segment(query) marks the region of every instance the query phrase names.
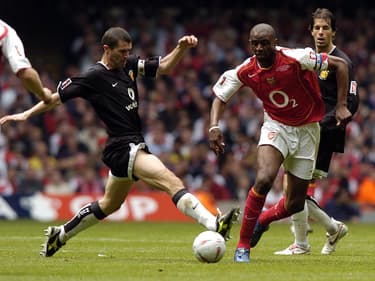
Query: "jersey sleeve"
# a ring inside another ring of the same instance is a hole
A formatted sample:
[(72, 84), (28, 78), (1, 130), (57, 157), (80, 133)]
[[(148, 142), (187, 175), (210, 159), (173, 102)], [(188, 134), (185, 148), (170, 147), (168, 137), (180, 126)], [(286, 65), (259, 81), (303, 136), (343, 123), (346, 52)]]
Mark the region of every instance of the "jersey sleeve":
[(1, 44), (1, 50), (4, 55), (7, 59), (12, 70), (16, 74), (20, 70), (26, 68), (31, 68), (31, 63), (25, 55), (23, 43), (17, 34), (15, 30), (8, 26), (0, 25), (2, 35)]
[(299, 49), (286, 49), (282, 50), (284, 54), (297, 60), (301, 66), (301, 68), (305, 70), (305, 69), (313, 71), (318, 70), (316, 71), (325, 70), (328, 68), (328, 54), (326, 53), (316, 53), (313, 49), (308, 47), (309, 48)]
[(232, 69), (223, 73), (219, 79), (215, 84), (213, 87), (213, 91), (216, 96), (221, 100), (224, 102), (228, 102), (233, 95), (243, 86), (242, 82), (239, 80), (236, 69)]
[(63, 81), (60, 81), (57, 87), (57, 91), (60, 97), (60, 98), (63, 103), (69, 100), (74, 98), (79, 97), (86, 99), (88, 99), (89, 95), (93, 93), (94, 90), (91, 85), (93, 84), (89, 82), (90, 78), (91, 77), (83, 76), (79, 76), (81, 77), (76, 77), (68, 78)]
[(160, 61), (160, 57), (151, 57), (146, 59), (142, 59), (136, 56), (131, 56), (128, 58), (127, 65), (128, 63), (128, 68), (132, 70), (135, 78), (139, 76), (145, 77), (154, 78), (156, 77), (158, 66), (159, 68)]
[(159, 68), (160, 62), (160, 57), (151, 57), (144, 60), (139, 58), (137, 66), (139, 75), (146, 77), (156, 77), (158, 66)]

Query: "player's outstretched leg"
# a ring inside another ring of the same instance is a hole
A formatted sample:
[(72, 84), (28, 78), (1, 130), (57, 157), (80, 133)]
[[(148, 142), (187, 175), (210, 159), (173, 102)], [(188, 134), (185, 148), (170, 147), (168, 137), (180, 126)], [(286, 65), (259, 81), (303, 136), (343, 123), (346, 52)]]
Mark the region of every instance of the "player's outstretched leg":
[(255, 247), (261, 238), (264, 232), (268, 231), (269, 229), (269, 225), (263, 226), (257, 220), (257, 222), (254, 229), (253, 235), (251, 237), (250, 244), (252, 248)]
[(40, 255), (44, 257), (49, 257), (53, 255), (65, 244), (60, 241), (59, 236), (61, 231), (61, 227), (55, 226), (49, 226), (45, 231), (46, 240), (41, 246), (41, 248)]
[(337, 224), (337, 229), (338, 229), (335, 233), (331, 234), (327, 233), (327, 238), (326, 242), (321, 251), (321, 255), (322, 254), (328, 255), (335, 251), (337, 243), (338, 243), (340, 239), (344, 237), (348, 232), (348, 227), (343, 223), (339, 221), (337, 221), (332, 218), (332, 221)]
[(233, 223), (238, 221), (240, 213), (240, 209), (238, 208), (232, 208), (230, 211), (223, 215), (221, 214), (220, 210), (218, 210), (218, 214), (216, 218), (217, 229), (216, 231), (223, 236), (226, 241), (230, 239), (231, 238), (230, 233)]

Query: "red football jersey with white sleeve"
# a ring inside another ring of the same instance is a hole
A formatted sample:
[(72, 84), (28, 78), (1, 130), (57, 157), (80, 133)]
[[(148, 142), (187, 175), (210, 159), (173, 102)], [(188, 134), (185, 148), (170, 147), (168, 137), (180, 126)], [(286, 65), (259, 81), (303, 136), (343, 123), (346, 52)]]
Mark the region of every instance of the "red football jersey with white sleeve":
[(261, 68), (258, 64), (255, 56), (250, 57), (240, 65), (234, 69), (226, 71), (219, 79), (213, 88), (215, 95), (224, 102), (228, 101), (240, 88), (245, 86), (250, 87), (257, 96), (263, 103), (264, 109), (272, 119), (284, 124), (292, 126), (300, 126), (308, 123), (320, 121), (324, 115), (325, 111), (325, 107), (322, 99), (318, 82), (314, 71), (327, 69), (328, 65), (328, 56), (324, 53), (318, 54), (310, 48), (300, 49), (290, 49), (278, 47), (274, 64), (269, 68)]

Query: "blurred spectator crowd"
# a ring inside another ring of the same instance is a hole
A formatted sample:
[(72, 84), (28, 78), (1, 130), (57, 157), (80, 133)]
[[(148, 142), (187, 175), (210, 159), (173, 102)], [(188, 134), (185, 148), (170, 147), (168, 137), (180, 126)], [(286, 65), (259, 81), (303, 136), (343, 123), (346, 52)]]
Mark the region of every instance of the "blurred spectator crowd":
[[(218, 200), (244, 200), (255, 177), (255, 156), (258, 137), (263, 116), (262, 106), (257, 98), (246, 89), (242, 90), (232, 99), (220, 125), (225, 135), (226, 153), (218, 158), (209, 150), (207, 137), (210, 103), (213, 97), (212, 87), (222, 72), (239, 64), (249, 55), (248, 42), (249, 29), (254, 23), (265, 22), (272, 24), (277, 30), (280, 45), (291, 47), (313, 46), (308, 28), (311, 12), (317, 7), (308, 7), (295, 14), (287, 8), (255, 8), (221, 9), (214, 6), (205, 8), (183, 7), (153, 8), (120, 6), (92, 7), (81, 12), (77, 11), (65, 19), (74, 32), (63, 53), (55, 54), (62, 62), (58, 73), (47, 72), (43, 65), (37, 66), (45, 86), (55, 90), (59, 81), (51, 77), (65, 78), (84, 71), (101, 58), (100, 37), (109, 26), (122, 26), (129, 31), (133, 39), (133, 53), (143, 57), (167, 54), (183, 34), (195, 34), (199, 40), (199, 46), (186, 55), (171, 77), (139, 81), (140, 114), (143, 119), (145, 139), (151, 151), (159, 156), (165, 164), (177, 174), (191, 191), (207, 190)], [(7, 124), (0, 129), (0, 195), (41, 191), (51, 194), (102, 193), (108, 170), (101, 161), (101, 153), (106, 140), (105, 129), (89, 105), (81, 99), (76, 99), (60, 107), (22, 123)], [(328, 179), (318, 181), (315, 195), (322, 205), (331, 207), (332, 203), (341, 204), (337, 198), (350, 205), (359, 206), (362, 211), (375, 208), (375, 28), (375, 13), (369, 9), (358, 8), (349, 15), (339, 9), (331, 9), (336, 14), (338, 29), (335, 42), (353, 60), (361, 101), (359, 112), (349, 125), (345, 153), (335, 155)], [(38, 102), (22, 86), (5, 64), (0, 79), (0, 115), (20, 112)], [(282, 194), (281, 173), (267, 199), (268, 206), (278, 200)], [(149, 186), (137, 181), (138, 188), (148, 190)], [(37, 47), (47, 49), (50, 38)], [(345, 192), (347, 196), (341, 196), (341, 191)], [(17, 29), (17, 25), (7, 21)], [(27, 55), (31, 53), (26, 46)]]

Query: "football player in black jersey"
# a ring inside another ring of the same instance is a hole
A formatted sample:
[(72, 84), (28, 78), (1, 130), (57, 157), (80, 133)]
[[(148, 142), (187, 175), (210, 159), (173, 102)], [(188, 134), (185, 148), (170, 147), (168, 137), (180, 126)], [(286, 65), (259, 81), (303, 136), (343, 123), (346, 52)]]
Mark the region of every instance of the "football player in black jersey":
[(174, 203), (181, 212), (193, 218), (209, 230), (218, 231), (227, 241), (233, 221), (237, 221), (239, 214), (239, 208), (233, 208), (223, 216), (220, 212), (216, 217), (207, 210), (193, 194), (189, 193), (179, 178), (173, 173), (154, 155), (149, 152), (143, 137), (140, 117), (138, 113), (139, 104), (137, 86), (137, 77), (149, 77), (153, 78), (161, 74), (169, 74), (187, 51), (198, 44), (197, 37), (191, 35), (180, 38), (176, 47), (164, 57), (157, 57), (144, 59), (131, 55), (132, 41), (127, 31), (119, 27), (111, 27), (102, 36), (103, 55), (100, 61), (83, 74), (76, 77), (69, 78), (59, 84), (56, 92), (52, 96), (52, 101), (49, 105), (41, 102), (23, 113), (7, 116), (0, 119), (1, 125), (10, 120), (17, 121), (23, 121), (34, 115), (47, 111), (73, 98), (81, 97), (89, 102), (105, 125), (109, 137), (103, 152), (103, 161), (110, 169), (109, 175), (103, 198), (95, 202), (90, 203), (81, 208), (71, 220), (60, 226), (50, 226), (45, 230), (47, 238), (42, 247), (40, 254), (46, 257), (51, 256), (63, 246), (67, 241), (78, 233), (108, 216), (120, 208), (124, 201), (134, 181), (140, 179), (157, 189), (167, 192), (171, 196)]
[[(335, 109), (337, 98), (337, 87), (336, 74), (331, 70), (329, 71), (321, 71), (318, 75), (322, 95), (326, 108), (326, 114), (320, 123), (321, 129), (321, 136), (314, 175), (315, 180), (327, 177), (330, 164), (332, 157), (335, 152), (344, 153), (346, 126), (337, 126), (337, 121), (335, 117)], [(322, 223), (326, 230), (326, 242), (321, 251), (321, 254), (330, 254), (335, 251), (336, 247), (338, 241), (347, 234), (348, 229), (345, 224), (330, 217), (321, 209), (316, 200), (308, 195), (304, 211), (293, 215), (292, 218), (292, 228), (295, 238), (295, 242), (290, 246), (284, 250), (274, 253), (278, 255), (309, 254), (310, 248), (307, 235), (308, 231), (308, 216), (315, 221)], [(325, 8), (318, 8), (313, 12), (310, 27), (311, 34), (314, 40), (315, 48), (318, 53), (324, 52), (336, 56), (340, 57), (347, 61), (349, 69), (349, 90), (347, 94), (347, 106), (353, 116), (358, 109), (359, 101), (357, 84), (354, 78), (354, 73), (352, 63), (346, 54), (334, 45), (334, 39), (336, 32), (336, 21), (332, 12)], [(310, 187), (313, 188), (314, 184), (313, 182)]]

